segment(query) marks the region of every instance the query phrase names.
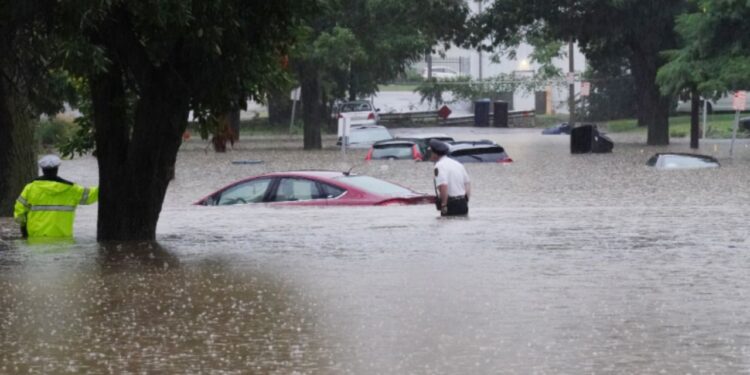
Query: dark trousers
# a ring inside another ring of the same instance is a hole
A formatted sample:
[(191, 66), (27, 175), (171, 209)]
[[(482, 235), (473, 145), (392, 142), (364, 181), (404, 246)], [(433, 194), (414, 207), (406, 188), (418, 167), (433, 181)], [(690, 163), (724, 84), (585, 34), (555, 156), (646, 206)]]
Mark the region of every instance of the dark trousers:
[(447, 213), (441, 213), (441, 216), (451, 216), (468, 215), (468, 200), (464, 197), (449, 197), (447, 204)]

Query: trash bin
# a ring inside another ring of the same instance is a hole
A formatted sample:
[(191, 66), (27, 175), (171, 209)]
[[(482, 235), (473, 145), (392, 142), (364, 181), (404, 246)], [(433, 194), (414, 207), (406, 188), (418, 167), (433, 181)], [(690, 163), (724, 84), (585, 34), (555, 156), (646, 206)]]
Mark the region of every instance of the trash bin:
[(474, 122), (476, 127), (489, 127), (490, 102), (487, 98), (483, 100), (475, 101), (474, 106), (475, 115)]
[(596, 125), (586, 124), (572, 129), (570, 135), (570, 141), (571, 153), (575, 154), (586, 153), (607, 153), (612, 151), (614, 144), (610, 138), (598, 132)]
[(504, 101), (495, 101), (493, 104), (494, 115), (493, 116), (493, 127), (503, 127), (507, 128), (509, 126), (508, 119), (508, 103)]

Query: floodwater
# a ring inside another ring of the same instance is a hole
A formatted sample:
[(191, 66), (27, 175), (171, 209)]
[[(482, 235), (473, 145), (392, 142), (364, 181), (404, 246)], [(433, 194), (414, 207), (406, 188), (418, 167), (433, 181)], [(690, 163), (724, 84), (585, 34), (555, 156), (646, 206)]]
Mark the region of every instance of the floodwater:
[[(617, 373), (628, 374), (721, 374), (750, 372), (750, 244), (748, 240), (750, 189), (750, 143), (737, 142), (734, 159), (729, 159), (727, 141), (704, 141), (701, 152), (719, 157), (722, 169), (655, 172), (644, 163), (656, 151), (688, 151), (687, 140), (674, 140), (670, 147), (645, 147), (643, 140), (616, 134), (614, 154), (570, 155), (567, 136), (541, 136), (538, 130), (455, 129), (440, 129), (460, 139), (493, 138), (517, 161), (510, 165), (467, 165), (474, 184), (469, 219), (440, 219), (432, 206), (325, 208), (277, 208), (258, 206), (198, 207), (190, 203), (236, 179), (268, 171), (295, 169), (349, 169), (398, 182), (422, 191), (431, 191), (432, 164), (403, 161), (363, 163), (364, 151), (342, 153), (331, 146), (322, 151), (302, 152), (300, 139), (256, 138), (244, 141), (227, 154), (215, 154), (198, 140), (183, 145), (158, 226), (158, 244), (96, 244), (96, 206), (80, 206), (76, 222), (76, 244), (31, 245), (7, 236), (0, 241), (0, 373), (469, 374)], [(96, 160), (88, 156), (63, 163), (62, 176), (87, 184), (97, 183)], [(233, 165), (232, 160), (264, 159), (264, 164)]]

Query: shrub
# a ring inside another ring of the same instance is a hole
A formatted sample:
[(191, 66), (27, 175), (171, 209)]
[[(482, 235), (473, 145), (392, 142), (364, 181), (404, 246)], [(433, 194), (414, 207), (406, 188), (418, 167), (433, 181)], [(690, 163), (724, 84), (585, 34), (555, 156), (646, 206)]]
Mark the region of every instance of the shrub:
[(41, 120), (38, 124), (36, 131), (36, 137), (43, 147), (53, 147), (67, 139), (73, 130), (72, 124), (55, 118), (51, 118), (49, 119)]

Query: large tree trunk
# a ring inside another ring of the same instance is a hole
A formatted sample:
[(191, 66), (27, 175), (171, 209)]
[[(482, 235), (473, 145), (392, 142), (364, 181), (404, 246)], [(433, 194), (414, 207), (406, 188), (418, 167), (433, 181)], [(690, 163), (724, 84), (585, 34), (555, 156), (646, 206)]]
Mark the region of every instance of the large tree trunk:
[(136, 106), (132, 134), (128, 127), (126, 110), (119, 103), (123, 103), (125, 96), (119, 67), (113, 64), (109, 73), (96, 79), (92, 84), (97, 150), (100, 175), (100, 194), (97, 236), (99, 241), (154, 240), (158, 220), (169, 181), (173, 171), (182, 134), (187, 126), (188, 104), (174, 78), (166, 69), (155, 69), (149, 76), (149, 84), (141, 88), (141, 94)]
[(14, 202), (21, 192), (25, 184), (37, 176), (37, 169), (35, 165), (35, 150), (34, 133), (31, 114), (27, 113), (27, 107), (22, 98), (14, 94), (14, 89), (4, 78), (0, 78), (0, 216), (12, 216)]
[(317, 68), (311, 64), (306, 63), (301, 65), (300, 71), (301, 85), (302, 116), (304, 125), (304, 149), (322, 149), (320, 104), (321, 90)]
[(658, 85), (656, 83), (656, 73), (658, 69), (657, 57), (650, 57), (645, 53), (640, 53), (631, 58), (631, 66), (636, 88), (638, 95), (638, 116), (639, 126), (644, 124), (648, 127), (647, 134), (647, 144), (652, 145), (669, 145), (669, 113), (670, 99), (661, 95)]

